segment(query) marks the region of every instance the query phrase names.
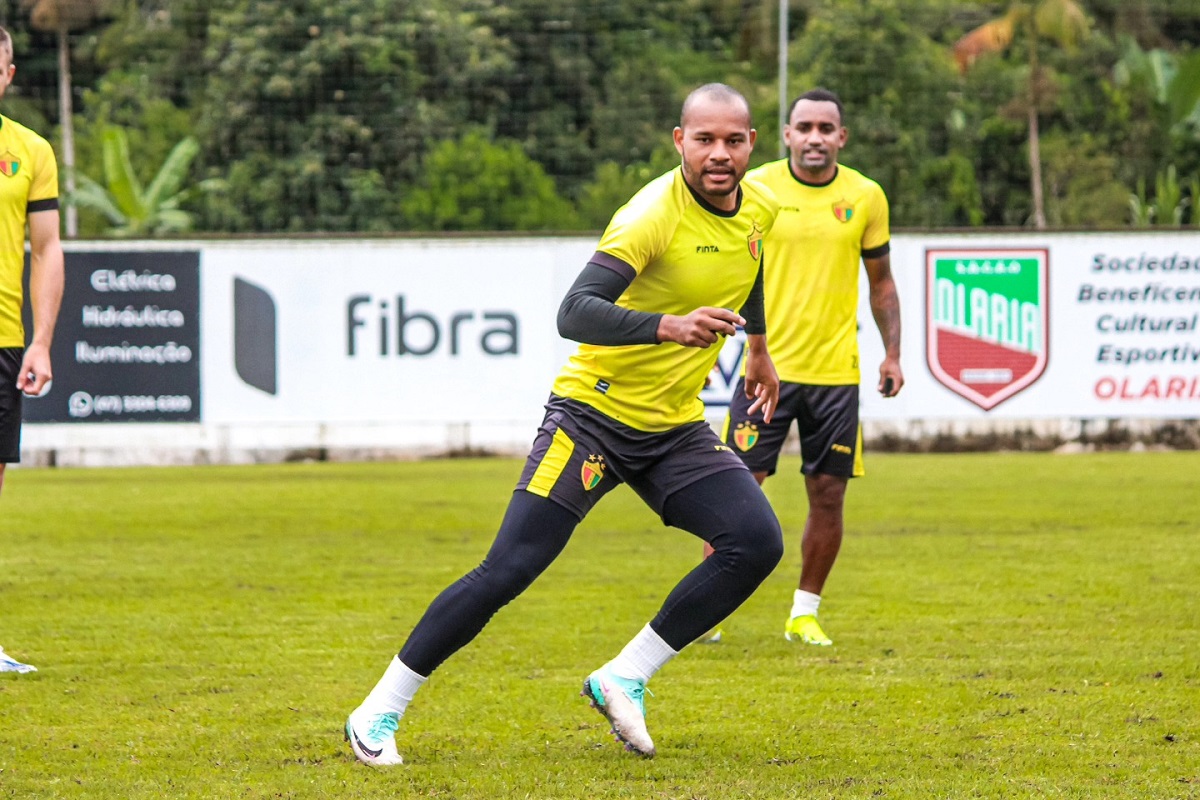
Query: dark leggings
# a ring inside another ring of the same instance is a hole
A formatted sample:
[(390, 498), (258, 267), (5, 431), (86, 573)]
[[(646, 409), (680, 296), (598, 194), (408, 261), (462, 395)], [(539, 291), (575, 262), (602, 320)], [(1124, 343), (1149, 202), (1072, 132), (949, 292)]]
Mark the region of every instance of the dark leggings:
[[(650, 625), (674, 651), (682, 649), (739, 607), (771, 572), (783, 555), (781, 527), (761, 490), (747, 470), (731, 469), (708, 476), (672, 494), (666, 501), (662, 517), (668, 524), (687, 530), (712, 545), (715, 552), (685, 576), (670, 593)], [(522, 593), (560, 554), (579, 521), (574, 513), (545, 498), (518, 490), (513, 496), (495, 540), (482, 563), (442, 592), (431, 604), (399, 652), (399, 659), (416, 673), (426, 677), (455, 652), (472, 640), (498, 610)]]

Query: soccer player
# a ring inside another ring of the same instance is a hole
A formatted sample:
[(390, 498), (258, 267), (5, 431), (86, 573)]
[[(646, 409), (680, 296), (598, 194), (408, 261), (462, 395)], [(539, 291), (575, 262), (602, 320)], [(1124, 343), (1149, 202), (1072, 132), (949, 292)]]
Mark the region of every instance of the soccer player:
[[(5, 465), (19, 461), (22, 414), (22, 394), (39, 395), (52, 378), (50, 348), (63, 290), (64, 266), (59, 230), (57, 166), (52, 148), (44, 138), (5, 116), (0, 116), (0, 329), (0, 485), (2, 489)], [(30, 286), (33, 332), (27, 348), (22, 318), (25, 236), (27, 224), (31, 249)], [(15, 76), (12, 39), (7, 31), (0, 27), (0, 99)]]
[[(868, 277), (871, 310), (885, 349), (876, 390), (893, 398), (905, 384), (900, 364), (900, 309), (889, 258), (889, 207), (879, 184), (836, 160), (848, 137), (841, 100), (831, 91), (813, 88), (793, 102), (784, 134), (789, 156), (751, 171), (748, 177), (769, 187), (782, 205), (779, 218), (766, 240), (765, 289), (766, 322), (771, 333), (772, 353), (781, 381), (780, 405), (770, 421), (742, 400), (736, 387), (723, 431), (726, 442), (740, 454), (760, 484), (776, 470), (778, 456), (794, 420), (799, 432), (809, 509), (802, 540), (802, 569), (785, 628), (786, 639), (823, 647), (833, 644), (817, 619), (822, 592), (843, 540), (843, 507), (849, 477), (863, 475), (861, 426), (858, 413), (860, 372), (857, 334), (858, 268), (861, 259)], [(707, 636), (719, 640), (719, 630)]]
[(773, 569), (782, 555), (782, 532), (769, 503), (745, 466), (706, 423), (699, 395), (724, 338), (744, 324), (751, 333), (744, 384), (749, 408), (771, 419), (779, 382), (766, 347), (761, 294), (761, 242), (779, 210), (770, 192), (742, 180), (756, 136), (745, 97), (724, 84), (707, 84), (686, 98), (673, 137), (682, 165), (650, 182), (613, 216), (595, 252), (564, 299), (557, 315), (560, 334), (582, 343), (554, 382), (544, 418), (493, 545), (481, 564), (436, 597), (374, 689), (346, 721), (345, 734), (357, 759), (376, 767), (401, 763), (393, 735), (414, 693), (446, 659), (473, 639), (496, 611), (522, 593), (562, 551), (577, 525), (606, 492), (625, 482), (668, 524), (687, 530), (712, 545), (715, 554), (687, 574), (667, 596), (655, 617), (612, 659), (583, 679), (583, 694), (608, 720), (628, 750), (650, 758), (656, 751), (644, 720), (644, 684), (683, 648), (738, 607)]
[[(38, 395), (47, 387), (52, 377), (50, 347), (63, 289), (64, 267), (59, 231), (57, 166), (52, 149), (44, 137), (0, 114), (0, 311), (0, 486), (2, 490), (6, 464), (19, 461), (23, 394)], [(27, 348), (22, 317), (26, 225), (31, 247), (30, 287), (33, 333)], [(6, 30), (0, 27), (0, 99), (15, 77), (12, 38)], [(6, 671), (33, 671), (30, 667), (5, 656), (0, 661)]]

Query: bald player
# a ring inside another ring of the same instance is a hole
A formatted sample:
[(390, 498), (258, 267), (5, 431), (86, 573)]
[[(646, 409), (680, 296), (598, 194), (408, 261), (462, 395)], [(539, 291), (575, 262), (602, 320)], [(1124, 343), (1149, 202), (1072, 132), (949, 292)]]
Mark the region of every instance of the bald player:
[(774, 512), (745, 464), (709, 427), (699, 395), (725, 338), (744, 325), (750, 340), (744, 384), (749, 407), (770, 419), (778, 396), (778, 379), (766, 347), (762, 289), (762, 243), (779, 209), (770, 191), (743, 180), (756, 136), (746, 98), (725, 84), (707, 84), (688, 95), (673, 135), (682, 165), (650, 182), (612, 216), (595, 252), (563, 300), (557, 316), (560, 334), (581, 343), (553, 384), (542, 423), (495, 540), (481, 564), (442, 592), (431, 604), (373, 690), (348, 717), (344, 732), (357, 759), (373, 767), (400, 764), (394, 733), (415, 692), (444, 661), (478, 635), (496, 611), (520, 595), (562, 552), (577, 525), (605, 494), (625, 482), (669, 525), (685, 530), (709, 544), (715, 553), (680, 580), (650, 620), (615, 657), (584, 678), (582, 694), (606, 717), (626, 749), (649, 758), (656, 752), (645, 722), (643, 695), (646, 682), (683, 648), (739, 607), (769, 574), (782, 556), (782, 534)]

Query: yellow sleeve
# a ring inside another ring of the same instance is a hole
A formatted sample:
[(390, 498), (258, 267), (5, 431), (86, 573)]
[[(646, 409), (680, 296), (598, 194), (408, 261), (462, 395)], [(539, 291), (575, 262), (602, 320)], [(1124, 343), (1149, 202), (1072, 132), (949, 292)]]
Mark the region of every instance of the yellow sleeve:
[(31, 143), (31, 153), (33, 160), (29, 202), (57, 198), (59, 194), (58, 173), (55, 155), (50, 145), (46, 140), (38, 138)]
[(596, 248), (623, 261), (639, 273), (662, 254), (669, 246), (680, 217), (680, 205), (672, 190), (673, 184), (660, 178), (648, 185), (615, 213)]
[(886, 196), (879, 184), (873, 184), (871, 189), (868, 221), (864, 232), (861, 246), (863, 250), (871, 250), (890, 241), (889, 208)]

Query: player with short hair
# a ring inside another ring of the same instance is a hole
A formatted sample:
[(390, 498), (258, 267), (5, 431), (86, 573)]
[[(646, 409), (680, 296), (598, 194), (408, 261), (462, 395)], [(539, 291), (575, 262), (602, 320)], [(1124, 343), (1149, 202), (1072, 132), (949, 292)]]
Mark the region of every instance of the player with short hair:
[(776, 194), (782, 210), (766, 241), (765, 288), (766, 321), (772, 336), (772, 355), (781, 380), (781, 400), (774, 418), (768, 421), (742, 401), (736, 387), (723, 431), (726, 442), (740, 454), (760, 484), (776, 470), (778, 456), (794, 421), (799, 431), (809, 509), (802, 541), (802, 570), (785, 628), (786, 639), (821, 646), (833, 644), (817, 620), (821, 595), (842, 543), (844, 499), (849, 477), (864, 475), (859, 407), (858, 293), (860, 260), (868, 276), (871, 310), (885, 348), (877, 388), (885, 397), (894, 397), (905, 384), (900, 364), (900, 306), (890, 265), (889, 203), (879, 184), (837, 160), (848, 139), (841, 101), (834, 92), (818, 88), (800, 95), (791, 106), (784, 134), (789, 156), (751, 171), (748, 178), (761, 182)]
[(739, 92), (722, 84), (707, 84), (688, 95), (673, 135), (682, 165), (648, 184), (613, 216), (594, 253), (563, 301), (558, 314), (559, 333), (582, 343), (554, 382), (544, 418), (496, 538), (482, 563), (436, 597), (374, 689), (346, 721), (345, 734), (357, 759), (375, 767), (402, 763), (393, 735), (414, 693), (446, 659), (473, 639), (497, 610), (520, 595), (562, 551), (578, 523), (607, 492), (625, 482), (668, 524), (688, 531), (714, 546), (716, 552), (677, 583), (653, 618), (617, 656), (584, 678), (583, 695), (608, 718), (617, 737), (632, 751), (650, 758), (656, 750), (645, 723), (643, 695), (646, 682), (683, 648), (738, 607), (770, 573), (782, 555), (782, 534), (772, 509), (744, 464), (707, 424), (699, 395), (721, 349), (717, 344), (743, 324), (751, 333), (744, 385), (749, 407), (771, 419), (779, 384), (766, 347), (761, 290), (761, 242), (776, 217), (777, 206), (770, 192), (743, 180), (755, 138), (748, 103)]
[[(57, 165), (52, 148), (42, 136), (0, 114), (0, 487), (2, 491), (6, 464), (19, 462), (23, 394), (38, 396), (48, 387), (52, 377), (50, 349), (64, 285), (64, 261), (59, 234)], [(9, 32), (0, 26), (0, 99), (14, 80), (13, 43)], [(22, 315), (24, 300), (23, 277), (27, 225), (31, 252), (29, 284), (33, 329), (27, 348)], [(33, 671), (31, 667), (3, 655), (0, 664), (7, 671)]]
[[(51, 146), (43, 137), (7, 117), (0, 115), (0, 310), (0, 489), (3, 485), (5, 464), (20, 461), (20, 436), (22, 416), (22, 394), (39, 395), (52, 379), (50, 348), (63, 290), (64, 276), (63, 255), (59, 235), (58, 188), (57, 165)], [(29, 288), (34, 330), (27, 348), (22, 318), (24, 257), (27, 224), (31, 249)], [(0, 27), (0, 99), (15, 77), (12, 39), (8, 32)]]

